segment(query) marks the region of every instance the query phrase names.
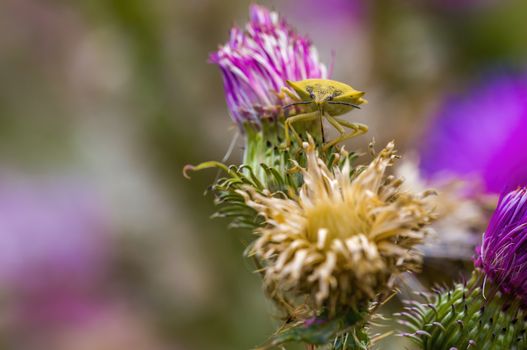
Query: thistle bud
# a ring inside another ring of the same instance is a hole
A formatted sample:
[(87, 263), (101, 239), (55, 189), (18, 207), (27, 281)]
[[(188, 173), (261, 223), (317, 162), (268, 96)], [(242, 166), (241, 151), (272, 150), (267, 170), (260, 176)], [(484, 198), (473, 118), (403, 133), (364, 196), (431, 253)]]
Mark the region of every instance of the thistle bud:
[(458, 284), (452, 289), (438, 290), (423, 303), (413, 302), (407, 308), (406, 312), (400, 314), (402, 323), (411, 330), (402, 334), (412, 339), (420, 345), (422, 349), (439, 350), (460, 349), (527, 349), (527, 311), (526, 307), (527, 291), (527, 188), (521, 188), (502, 195), (497, 208), (483, 237), (481, 246), (478, 250), (475, 262), (476, 268), (470, 280), (466, 283)]
[(253, 5), (250, 9), (250, 20), (245, 30), (236, 27), (232, 28), (229, 41), (210, 56), (210, 61), (220, 67), (223, 77), (227, 104), (232, 118), (240, 127), (247, 123), (254, 124), (260, 126), (263, 119), (275, 119), (280, 116), (282, 106), (292, 101), (286, 94), (281, 94), (281, 89), (286, 86), (286, 80), (296, 81), (311, 78), (327, 78), (327, 71), (325, 65), (320, 62), (316, 49), (307, 38), (296, 33), (278, 14), (258, 5)]

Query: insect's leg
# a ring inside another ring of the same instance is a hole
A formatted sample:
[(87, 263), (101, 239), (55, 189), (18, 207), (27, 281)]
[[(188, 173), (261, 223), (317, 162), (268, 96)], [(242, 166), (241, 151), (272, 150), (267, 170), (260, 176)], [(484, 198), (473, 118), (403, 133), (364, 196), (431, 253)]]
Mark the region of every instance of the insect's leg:
[(356, 135), (361, 135), (367, 132), (369, 129), (367, 125), (360, 123), (355, 123), (343, 120), (342, 120), (339, 118), (333, 118), (336, 119), (339, 124), (348, 128), (351, 129), (355, 130), (360, 129), (360, 132)]
[(301, 114), (290, 117), (287, 118), (284, 124), (285, 132), (285, 146), (288, 147), (290, 146), (291, 142), (289, 134), (289, 128), (294, 135), (301, 143), (301, 138), (300, 136), (293, 127), (292, 124), (298, 122), (304, 122), (311, 121), (315, 119), (319, 116), (320, 112), (318, 111), (313, 111), (313, 112)]
[[(326, 150), (335, 145), (346, 140), (365, 133), (368, 131), (368, 127), (364, 124), (358, 123), (353, 123), (339, 119), (338, 119), (327, 114), (324, 115), (328, 121), (332, 125), (339, 131), (340, 135), (333, 140), (327, 143), (323, 147), (323, 149)], [(348, 133), (344, 133), (344, 126), (352, 130), (352, 131)]]
[(325, 117), (332, 126), (335, 127), (340, 134), (344, 134), (345, 132), (345, 130), (342, 123), (334, 117), (331, 116), (327, 113), (324, 114)]

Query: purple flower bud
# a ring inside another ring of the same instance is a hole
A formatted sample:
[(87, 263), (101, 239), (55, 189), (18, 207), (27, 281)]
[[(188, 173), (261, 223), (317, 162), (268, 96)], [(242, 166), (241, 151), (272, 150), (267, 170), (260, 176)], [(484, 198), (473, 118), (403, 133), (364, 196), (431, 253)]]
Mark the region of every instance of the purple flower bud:
[(492, 217), (488, 227), (483, 237), (482, 244), (477, 250), (476, 266), (481, 268), (493, 284), (498, 286), (502, 292), (518, 297), (527, 304), (527, 188), (521, 188), (501, 195), (498, 206)]
[(287, 80), (297, 81), (309, 78), (326, 78), (326, 68), (319, 60), (317, 52), (308, 39), (297, 34), (284, 20), (279, 18), (278, 14), (258, 5), (253, 5), (250, 9), (250, 21), (244, 31), (236, 27), (232, 28), (229, 41), (216, 52), (211, 54), (210, 61), (220, 67), (223, 77), (227, 103), (232, 119), (240, 125), (246, 122), (251, 122), (259, 125), (262, 118), (276, 118), (279, 114), (282, 106), (290, 101), (286, 95), (279, 96), (281, 88), (285, 86)]

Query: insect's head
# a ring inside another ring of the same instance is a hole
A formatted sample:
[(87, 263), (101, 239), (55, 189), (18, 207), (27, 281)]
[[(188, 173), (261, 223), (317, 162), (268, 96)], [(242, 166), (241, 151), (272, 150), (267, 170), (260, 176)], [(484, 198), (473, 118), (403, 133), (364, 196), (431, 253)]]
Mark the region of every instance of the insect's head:
[(346, 84), (336, 81), (324, 79), (306, 79), (298, 82), (287, 81), (287, 84), (294, 90), (301, 100), (303, 104), (310, 104), (312, 103), (318, 106), (329, 104), (334, 105), (342, 105), (357, 108), (361, 104), (368, 102), (363, 98), (364, 92), (358, 91)]
[(287, 84), (293, 89), (302, 101), (309, 101), (316, 102), (317, 95), (316, 97), (315, 95), (315, 91), (313, 90), (314, 86), (312, 85), (307, 85), (305, 84), (305, 80), (301, 81), (295, 82), (288, 80), (287, 79)]

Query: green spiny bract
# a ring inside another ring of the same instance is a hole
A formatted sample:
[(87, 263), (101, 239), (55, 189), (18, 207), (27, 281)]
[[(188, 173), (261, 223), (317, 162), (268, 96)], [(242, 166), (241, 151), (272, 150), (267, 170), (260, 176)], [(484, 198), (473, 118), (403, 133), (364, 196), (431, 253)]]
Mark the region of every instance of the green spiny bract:
[[(192, 170), (194, 171), (214, 167), (222, 169), (226, 174), (212, 185), (211, 189), (215, 196), (215, 204), (219, 207), (213, 217), (226, 217), (232, 219), (231, 227), (253, 229), (259, 227), (262, 223), (262, 217), (258, 216), (254, 209), (246, 205), (244, 197), (240, 195), (239, 190), (250, 187), (261, 193), (265, 191), (274, 195), (286, 197), (295, 197), (303, 183), (300, 167), (306, 166), (306, 155), (302, 145), (295, 142), (289, 150), (283, 150), (279, 146), (283, 141), (283, 127), (270, 122), (263, 122), (260, 131), (250, 127), (246, 127), (246, 143), (243, 164), (238, 166), (234, 165), (228, 167), (218, 162), (206, 162), (195, 166), (187, 167), (186, 171)], [(356, 157), (356, 153), (349, 153), (335, 146), (326, 151), (318, 150), (328, 166), (342, 168), (346, 160), (353, 162)], [(364, 167), (352, 168), (352, 174), (356, 171), (361, 171)], [(310, 138), (310, 134), (306, 134)]]
[(485, 283), (484, 275), (477, 269), (467, 283), (458, 284), (451, 290), (435, 290), (435, 295), (421, 295), (427, 300), (423, 303), (412, 301), (407, 303), (406, 311), (395, 315), (400, 317), (400, 323), (410, 330), (400, 335), (410, 338), (419, 345), (421, 349), (430, 350), (461, 350), (470, 349), (493, 350), (516, 350), (527, 349), (527, 310), (523, 309), (519, 300), (504, 296), (501, 292)]

